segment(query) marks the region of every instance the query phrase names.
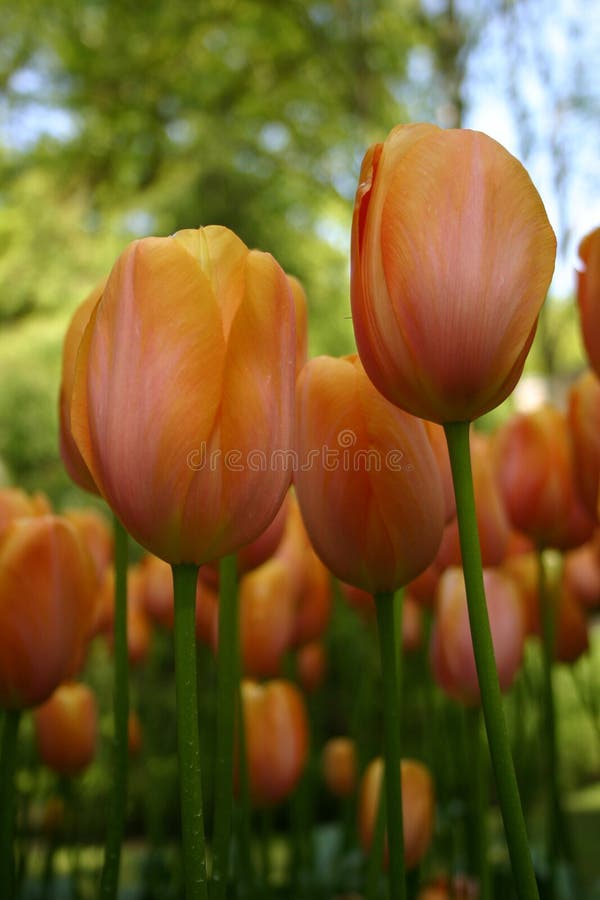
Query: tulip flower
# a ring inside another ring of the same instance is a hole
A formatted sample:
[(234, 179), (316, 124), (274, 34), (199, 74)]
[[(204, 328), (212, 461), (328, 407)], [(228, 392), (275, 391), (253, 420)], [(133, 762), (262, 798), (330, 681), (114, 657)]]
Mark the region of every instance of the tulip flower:
[(585, 236), (579, 246), (579, 255), (583, 268), (577, 273), (577, 296), (580, 314), (583, 339), (590, 363), (596, 373), (600, 378), (600, 228), (596, 228)]
[(597, 543), (593, 540), (565, 554), (564, 559), (564, 580), (566, 588), (581, 605), (590, 610), (597, 608), (600, 604), (600, 559)]
[(80, 488), (96, 495), (98, 490), (87, 465), (73, 437), (71, 430), (71, 407), (78, 351), (85, 330), (104, 290), (105, 281), (101, 281), (90, 293), (75, 311), (65, 335), (63, 344), (62, 373), (59, 403), (59, 427), (60, 451), (63, 463), (70, 477)]
[(568, 419), (574, 452), (576, 478), (581, 497), (590, 515), (597, 519), (598, 515), (598, 498), (600, 478), (600, 382), (593, 371), (587, 371), (572, 385), (569, 394)]
[(141, 578), (140, 586), (141, 604), (150, 620), (164, 628), (172, 629), (174, 621), (174, 608), (173, 579), (171, 567), (158, 557), (148, 554), (142, 559), (140, 568)]
[(96, 699), (91, 689), (83, 683), (69, 682), (58, 687), (47, 701), (34, 711), (35, 734), (39, 756), (43, 763), (59, 774), (72, 776), (81, 772), (93, 761), (96, 751), (98, 728), (98, 715)]
[(240, 618), (240, 635), (243, 673), (251, 677), (270, 677), (279, 674), (284, 655), (291, 645), (294, 625), (294, 591), (288, 571), (280, 559), (272, 558), (241, 578), (239, 602)]
[(44, 494), (38, 493), (30, 496), (20, 488), (6, 487), (0, 489), (0, 538), (15, 519), (22, 517), (28, 517), (51, 514), (50, 504)]
[(329, 739), (323, 748), (321, 756), (321, 767), (325, 783), (328, 789), (335, 797), (346, 797), (354, 793), (357, 777), (357, 758), (355, 741), (347, 737), (338, 737)]
[(339, 359), (320, 357), (309, 361), (300, 375), (297, 390), (297, 445), (300, 464), (295, 476), (295, 487), (304, 522), (315, 549), (327, 567), (339, 578), (373, 593), (393, 590), (413, 579), (433, 560), (439, 545), (445, 511), (440, 477), (429, 439), (421, 422), (397, 409), (375, 390), (355, 355)]
[(540, 546), (564, 549), (581, 544), (591, 536), (595, 524), (583, 509), (576, 486), (572, 443), (565, 415), (548, 405), (533, 412), (519, 414), (504, 424), (495, 435), (494, 448), (499, 485), (509, 517), (514, 527), (524, 532)]
[(100, 586), (104, 578), (106, 571), (113, 560), (114, 542), (112, 533), (104, 517), (93, 509), (70, 509), (64, 511), (64, 516), (78, 528), (81, 536), (88, 549), (95, 568), (97, 584)]
[(314, 640), (300, 646), (297, 651), (297, 674), (298, 680), (304, 691), (308, 694), (316, 692), (322, 685), (327, 673), (327, 658), (325, 648), (322, 641)]
[(257, 805), (264, 806), (275, 804), (289, 795), (298, 783), (306, 764), (308, 749), (308, 720), (302, 696), (292, 684), (283, 680), (275, 680), (261, 684), (248, 680), (242, 680), (241, 693), (251, 796)]
[[(422, 762), (410, 759), (402, 759), (400, 764), (402, 784), (403, 823), (405, 864), (408, 869), (416, 867), (424, 858), (432, 839), (435, 817), (435, 802), (433, 781), (430, 772)], [(381, 789), (381, 782), (384, 767), (381, 758), (376, 758), (368, 766), (363, 776), (360, 788), (359, 809), (359, 833), (362, 846), (367, 852), (372, 843)]]
[(132, 536), (153, 553), (171, 563), (203, 563), (227, 555), (258, 537), (275, 516), (290, 480), (290, 473), (273, 455), (288, 452), (291, 437), (295, 367), (295, 331), (292, 292), (286, 275), (270, 255), (250, 250), (230, 231), (217, 225), (201, 229), (181, 231), (169, 238), (147, 238), (133, 242), (116, 262), (83, 336), (78, 352), (72, 398), (70, 426), (74, 440), (99, 490)]
[[(440, 577), (434, 622), (431, 638), (431, 661), (435, 678), (449, 695), (469, 705), (479, 704), (480, 692), (471, 636), (463, 574), (459, 568), (450, 568)], [(525, 635), (524, 626), (517, 589), (513, 581), (496, 570), (490, 569), (483, 571), (491, 630), (501, 689), (506, 691), (511, 685), (522, 661)]]
[(293, 294), (295, 315), (296, 347), (296, 375), (298, 375), (306, 361), (307, 357), (308, 334), (307, 331), (307, 301), (305, 292), (301, 283), (296, 277), (288, 275), (288, 280)]
[(536, 329), (537, 319), (553, 274), (556, 241), (541, 200), (524, 167), (498, 143), (481, 133), (465, 130), (442, 130), (430, 124), (394, 127), (384, 143), (371, 146), (363, 162), (355, 204), (352, 232), (352, 317), (359, 353), (369, 377), (388, 399), (414, 415), (440, 423), (471, 421), (501, 403), (510, 393), (519, 378)]
[(19, 709), (40, 704), (64, 681), (74, 676), (82, 663), (92, 629), (94, 610), (94, 577), (91, 559), (75, 527), (64, 518), (48, 515), (34, 518), (18, 518), (8, 527), (0, 544), (0, 708)]

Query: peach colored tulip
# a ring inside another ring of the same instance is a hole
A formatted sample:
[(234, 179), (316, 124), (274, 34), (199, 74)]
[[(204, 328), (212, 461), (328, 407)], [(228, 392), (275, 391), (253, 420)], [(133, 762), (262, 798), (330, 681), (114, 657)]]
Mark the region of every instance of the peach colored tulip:
[(0, 546), (0, 707), (15, 709), (37, 705), (46, 700), (59, 684), (73, 676), (81, 666), (91, 633), (94, 613), (94, 574), (91, 559), (74, 526), (62, 517), (47, 515), (33, 518), (18, 518), (7, 528)]
[(565, 416), (555, 408), (547, 405), (531, 413), (523, 413), (508, 420), (495, 435), (494, 450), (499, 485), (506, 509), (513, 526), (528, 535), (540, 546), (564, 549), (575, 546), (590, 538), (594, 523), (584, 510), (576, 488), (572, 441)]
[(566, 553), (564, 557), (564, 580), (567, 589), (580, 604), (588, 609), (596, 609), (600, 604), (600, 560), (597, 546), (594, 540)]
[(287, 797), (297, 785), (305, 766), (308, 752), (308, 721), (302, 696), (295, 686), (285, 680), (274, 680), (261, 685), (253, 681), (242, 680), (241, 691), (251, 796), (258, 805), (272, 805)]
[(155, 556), (148, 554), (141, 560), (141, 601), (147, 615), (150, 620), (163, 628), (172, 629), (174, 622), (174, 598), (172, 569), (167, 563)]
[(453, 520), (456, 514), (456, 504), (452, 474), (447, 444), (443, 428), (439, 425), (431, 421), (423, 420), (439, 469), (442, 483), (446, 511), (445, 516), (446, 524)]
[[(402, 759), (401, 767), (403, 827), (405, 864), (408, 870), (416, 867), (423, 859), (432, 840), (435, 817), (435, 800), (432, 776), (426, 766), (417, 760)], [(371, 762), (365, 771), (361, 782), (359, 802), (359, 833), (362, 846), (368, 852), (372, 842), (381, 790), (381, 782), (384, 768), (382, 759), (378, 757)], [(387, 835), (386, 837), (386, 860), (387, 858)]]
[(75, 311), (68, 328), (63, 342), (62, 373), (59, 402), (59, 428), (60, 450), (63, 463), (71, 479), (80, 487), (89, 492), (97, 494), (98, 489), (86, 463), (73, 437), (71, 429), (71, 406), (75, 377), (77, 358), (80, 344), (93, 312), (103, 293), (105, 281), (101, 281), (90, 293)]
[(71, 776), (80, 773), (93, 761), (96, 751), (98, 731), (98, 713), (95, 695), (86, 684), (69, 682), (59, 686), (48, 700), (34, 711), (34, 719), (36, 739), (39, 756), (43, 763), (59, 774)]
[(12, 522), (17, 518), (51, 514), (51, 509), (49, 503), (43, 494), (28, 495), (22, 488), (6, 487), (0, 489), (0, 539)]
[(579, 246), (579, 255), (582, 265), (581, 269), (577, 274), (577, 296), (580, 314), (583, 339), (590, 363), (600, 378), (600, 227), (590, 232), (584, 237)]
[[(510, 533), (510, 523), (496, 481), (490, 453), (490, 442), (484, 435), (471, 431), (470, 440), (472, 467), (478, 529), (483, 565), (487, 567), (499, 565), (505, 557), (507, 550)], [(462, 560), (457, 518), (454, 518), (446, 527), (436, 562), (442, 569), (452, 566), (462, 566)]]
[(588, 511), (596, 519), (598, 515), (598, 499), (600, 476), (600, 381), (593, 371), (587, 371), (572, 385), (569, 394), (568, 418), (574, 451), (576, 477), (581, 497)]
[(308, 340), (307, 321), (307, 301), (304, 289), (300, 281), (294, 276), (287, 275), (291, 287), (294, 301), (296, 336), (296, 375), (298, 375), (306, 361), (307, 357)]
[(315, 549), (327, 567), (340, 579), (374, 593), (392, 590), (410, 581), (426, 568), (435, 556), (441, 537), (445, 508), (439, 471), (423, 424), (391, 404), (375, 389), (367, 377), (357, 355), (342, 358), (320, 357), (308, 361), (299, 378), (297, 388), (297, 444), (299, 463), (295, 476), (295, 486), (304, 522)]
[(402, 647), (405, 653), (410, 653), (414, 652), (422, 646), (423, 640), (423, 613), (422, 608), (416, 600), (408, 593), (404, 597), (402, 608)]
[(540, 633), (539, 588), (539, 562), (536, 552), (531, 552), (508, 556), (499, 570), (513, 580), (518, 590), (525, 633), (526, 636)]
[(169, 238), (146, 238), (132, 243), (115, 263), (79, 347), (71, 407), (71, 432), (99, 490), (135, 539), (153, 553), (171, 563), (204, 563), (235, 551), (260, 536), (277, 513), (290, 480), (290, 468), (282, 458), (289, 451), (292, 432), (295, 371), (295, 330), (292, 292), (286, 275), (269, 254), (249, 250), (230, 230), (216, 225), (201, 229), (181, 231)]
[(283, 560), (272, 558), (244, 576), (240, 581), (239, 594), (240, 636), (243, 673), (250, 677), (271, 677), (280, 673), (283, 657), (292, 644), (295, 610), (294, 586)]
[(218, 594), (215, 588), (208, 584), (201, 578), (199, 573), (196, 590), (196, 609), (195, 628), (197, 640), (216, 651), (218, 643), (218, 616), (219, 612), (218, 599)]
[(114, 543), (112, 531), (108, 525), (104, 516), (90, 508), (64, 510), (64, 516), (78, 528), (81, 536), (89, 551), (96, 572), (97, 584), (101, 584), (107, 569), (113, 561), (113, 553)]
[(323, 748), (321, 755), (321, 768), (326, 786), (333, 795), (339, 797), (348, 797), (355, 791), (357, 776), (357, 758), (355, 741), (347, 737), (336, 737), (328, 740)]
[[(437, 586), (442, 570), (439, 566), (437, 556), (432, 563), (418, 576), (408, 584), (407, 590), (414, 599), (423, 606), (431, 607), (434, 603)], [(441, 550), (442, 544), (438, 551), (438, 557)]]
[(553, 271), (557, 243), (540, 198), (523, 166), (499, 144), (482, 133), (465, 130), (443, 130), (427, 123), (394, 127), (384, 143), (371, 146), (364, 159), (355, 203), (352, 234), (352, 317), (358, 349), (369, 377), (389, 400), (413, 414), (440, 423), (473, 420), (502, 402), (512, 391), (521, 373)]
[[(463, 573), (459, 568), (450, 568), (443, 573), (439, 582), (435, 616), (431, 638), (430, 655), (434, 676), (440, 685), (449, 695), (470, 705), (479, 704), (480, 694), (472, 643)], [(525, 627), (517, 588), (511, 579), (497, 570), (488, 569), (484, 571), (484, 581), (490, 625), (501, 690), (505, 691), (510, 687), (521, 664), (525, 637)]]
[(305, 693), (310, 694), (315, 693), (322, 685), (327, 673), (327, 657), (323, 641), (314, 640), (300, 646), (297, 651), (297, 674), (298, 680)]
[(569, 664), (573, 663), (589, 649), (589, 633), (586, 610), (563, 576), (562, 588), (558, 593), (558, 602), (555, 614), (555, 639), (554, 656), (557, 661)]

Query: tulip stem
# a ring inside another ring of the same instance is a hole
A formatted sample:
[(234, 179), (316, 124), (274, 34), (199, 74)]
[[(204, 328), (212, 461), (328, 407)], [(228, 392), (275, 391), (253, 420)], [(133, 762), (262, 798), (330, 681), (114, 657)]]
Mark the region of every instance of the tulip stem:
[(195, 623), (197, 569), (195, 565), (179, 564), (173, 566), (175, 624), (174, 625), (175, 656), (176, 705), (181, 814), (183, 845), (185, 892), (186, 900), (208, 900), (203, 812), (197, 693), (197, 677)]
[(15, 811), (15, 772), (17, 748), (17, 739), (21, 710), (10, 710), (4, 712), (2, 727), (2, 735), (0, 751), (0, 883), (6, 891), (6, 897), (12, 896), (14, 884), (14, 853), (13, 846)]
[(466, 710), (468, 738), (468, 770), (470, 774), (470, 809), (469, 824), (472, 873), (479, 879), (479, 900), (491, 900), (492, 892), (491, 873), (488, 859), (487, 790), (485, 744), (481, 730), (481, 708), (477, 706)]
[(538, 551), (538, 589), (542, 630), (544, 719), (546, 735), (545, 743), (547, 756), (548, 805), (547, 812), (547, 836), (548, 896), (549, 900), (553, 900), (556, 892), (556, 871), (560, 848), (560, 837), (561, 807), (558, 786), (558, 766), (556, 720), (552, 675), (555, 641), (555, 598), (554, 593), (548, 582), (543, 550)]
[(222, 900), (225, 896), (229, 873), (233, 792), (233, 752), (236, 705), (238, 701), (239, 665), (237, 570), (237, 559), (234, 554), (223, 558), (220, 562), (219, 615), (219, 632), (217, 666), (217, 744), (215, 778), (215, 805), (211, 899)]
[(504, 714), (486, 603), (471, 467), (468, 422), (454, 422), (445, 424), (445, 430), (452, 471), (456, 501), (462, 559), (472, 639), (489, 747), (513, 874), (519, 900), (540, 900), (533, 867)]
[(128, 758), (128, 716), (129, 712), (128, 679), (127, 596), (128, 534), (117, 518), (113, 516), (113, 528), (115, 548), (114, 613), (113, 735), (112, 788), (100, 893), (101, 900), (116, 900), (118, 889), (121, 849), (124, 832), (126, 813)]
[(406, 900), (406, 880), (405, 876), (402, 807), (400, 738), (400, 695), (398, 686), (396, 614), (401, 615), (400, 603), (395, 611), (396, 599), (392, 592), (382, 592), (375, 595), (382, 669), (383, 687), (385, 785), (387, 827), (389, 854), (389, 873), (390, 895), (395, 900)]

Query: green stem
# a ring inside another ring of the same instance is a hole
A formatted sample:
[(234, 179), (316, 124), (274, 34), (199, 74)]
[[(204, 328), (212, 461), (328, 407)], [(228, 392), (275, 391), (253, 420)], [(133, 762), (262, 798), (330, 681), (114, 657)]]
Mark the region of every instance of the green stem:
[(479, 879), (479, 900), (492, 900), (492, 887), (488, 857), (487, 796), (487, 784), (485, 758), (484, 754), (485, 746), (481, 732), (481, 708), (477, 706), (466, 710), (467, 728), (468, 734), (467, 761), (470, 784), (470, 814), (469, 818), (471, 861), (472, 872)]
[(14, 834), (16, 793), (14, 777), (15, 773), (17, 750), (17, 741), (21, 710), (5, 710), (0, 751), (0, 884), (6, 891), (6, 896), (11, 897), (14, 884), (14, 853), (13, 842)]
[(238, 685), (237, 717), (239, 764), (239, 831), (238, 848), (240, 885), (245, 888), (244, 896), (249, 893), (252, 898), (255, 894), (255, 874), (252, 850), (251, 803), (246, 739), (241, 692), (241, 685)]
[(555, 640), (555, 596), (548, 582), (543, 549), (538, 551), (538, 587), (542, 633), (543, 661), (543, 690), (545, 743), (547, 770), (547, 785), (548, 793), (546, 831), (546, 852), (548, 871), (548, 900), (553, 900), (556, 894), (557, 865), (560, 852), (560, 833), (561, 807), (558, 786), (558, 767), (556, 717), (552, 676)]
[(233, 787), (233, 748), (236, 704), (238, 700), (239, 664), (237, 572), (237, 562), (235, 554), (220, 560), (219, 621), (219, 638), (217, 664), (217, 750), (215, 774), (215, 815), (211, 896), (216, 900), (224, 900), (229, 872)]
[(379, 636), (383, 683), (384, 741), (385, 777), (387, 828), (389, 853), (389, 875), (390, 893), (393, 900), (405, 900), (406, 894), (402, 809), (399, 696), (397, 669), (397, 641), (395, 623), (395, 599), (393, 593), (383, 592), (375, 595)]
[(113, 720), (114, 724), (112, 790), (100, 893), (101, 900), (116, 900), (118, 888), (121, 850), (124, 832), (126, 812), (128, 757), (128, 717), (129, 711), (128, 678), (127, 601), (128, 535), (120, 522), (114, 516), (113, 523), (115, 547), (114, 620), (114, 671), (113, 694)]
[(486, 602), (472, 478), (469, 442), (469, 422), (455, 422), (444, 425), (452, 470), (471, 633), (490, 752), (517, 894), (520, 900), (540, 900), (537, 888), (504, 715)]
[(176, 706), (181, 814), (183, 845), (185, 892), (186, 900), (208, 900), (202, 794), (197, 695), (195, 621), (197, 569), (195, 565), (179, 564), (173, 566), (175, 622), (174, 628), (175, 650)]

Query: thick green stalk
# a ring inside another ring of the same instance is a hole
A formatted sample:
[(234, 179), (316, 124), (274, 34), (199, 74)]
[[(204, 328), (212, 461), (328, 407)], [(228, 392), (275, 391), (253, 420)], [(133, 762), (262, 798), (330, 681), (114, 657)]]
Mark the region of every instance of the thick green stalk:
[(0, 751), (0, 884), (6, 891), (5, 897), (12, 896), (14, 881), (14, 850), (13, 846), (15, 813), (15, 783), (14, 779), (16, 763), (18, 730), (21, 714), (21, 710), (5, 710)]
[(237, 582), (237, 562), (235, 554), (221, 559), (220, 566), (219, 612), (219, 638), (217, 664), (217, 749), (215, 775), (215, 807), (211, 896), (215, 900), (221, 900), (225, 897), (229, 871), (233, 793), (233, 751), (236, 704), (238, 700), (239, 661)]
[(469, 444), (469, 422), (455, 422), (444, 425), (452, 470), (471, 632), (484, 716), (499, 802), (502, 814), (513, 874), (519, 900), (540, 900), (537, 888), (504, 715), (485, 596), (480, 548), (475, 506)]
[(175, 658), (176, 706), (181, 814), (183, 847), (185, 894), (186, 900), (208, 900), (202, 794), (197, 693), (195, 621), (197, 569), (195, 565), (178, 564), (173, 566), (175, 618)]
[(469, 831), (472, 873), (479, 879), (479, 900), (491, 900), (492, 896), (491, 874), (488, 857), (487, 796), (487, 786), (485, 752), (486, 748), (481, 731), (481, 711), (479, 706), (465, 710), (468, 736), (467, 747), (467, 765), (470, 783)]
[(127, 606), (128, 535), (118, 519), (113, 517), (113, 528), (115, 547), (114, 620), (113, 726), (112, 791), (110, 801), (108, 826), (100, 893), (101, 900), (116, 900), (118, 889), (121, 849), (125, 825), (127, 793), (128, 753), (128, 718), (129, 712), (128, 673)]
[(390, 894), (393, 900), (405, 900), (406, 894), (402, 808), (400, 737), (400, 707), (397, 668), (397, 634), (395, 624), (394, 593), (382, 592), (375, 595), (378, 624), (383, 684), (385, 780), (387, 827), (389, 854), (389, 874)]

